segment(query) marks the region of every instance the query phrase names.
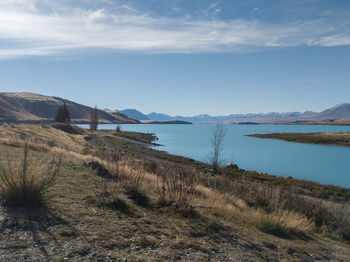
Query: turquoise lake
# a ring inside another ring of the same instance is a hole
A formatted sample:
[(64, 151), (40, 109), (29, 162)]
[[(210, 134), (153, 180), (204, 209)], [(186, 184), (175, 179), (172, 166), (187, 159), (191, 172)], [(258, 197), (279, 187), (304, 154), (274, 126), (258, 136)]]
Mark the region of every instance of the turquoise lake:
[[(350, 126), (294, 125), (225, 125), (227, 132), (224, 140), (222, 156), (224, 164), (231, 162), (236, 163), (241, 169), (251, 170), (281, 176), (290, 176), (295, 178), (309, 180), (325, 184), (337, 185), (350, 188), (350, 148), (343, 147), (295, 143), (269, 139), (256, 138), (244, 136), (248, 134), (282, 132), (350, 132)], [(212, 131), (213, 125), (207, 124), (179, 125), (175, 124), (122, 124), (122, 130), (155, 133), (159, 139), (157, 143), (164, 145), (156, 148), (173, 154), (180, 155), (192, 158), (201, 161), (207, 161), (211, 150), (210, 140), (212, 135)], [(99, 129), (115, 129), (117, 125), (99, 125)]]

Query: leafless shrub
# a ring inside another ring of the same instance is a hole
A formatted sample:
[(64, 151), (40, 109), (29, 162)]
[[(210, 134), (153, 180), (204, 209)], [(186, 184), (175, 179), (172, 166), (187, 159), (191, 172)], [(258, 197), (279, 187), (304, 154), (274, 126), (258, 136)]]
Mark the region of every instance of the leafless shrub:
[(159, 195), (159, 203), (166, 206), (168, 205), (178, 207), (186, 207), (190, 205), (189, 202), (195, 191), (194, 187), (196, 179), (194, 173), (189, 169), (185, 169), (175, 166), (160, 171), (157, 178), (157, 191)]
[(212, 152), (210, 153), (209, 160), (215, 172), (217, 172), (220, 165), (221, 159), (221, 155), (223, 147), (223, 141), (226, 134), (226, 129), (223, 123), (219, 122), (213, 127), (212, 132), (212, 136), (211, 140), (212, 148)]
[(142, 183), (143, 183), (145, 176), (144, 160), (142, 159), (138, 159), (134, 160), (129, 160), (127, 164), (129, 167), (128, 169), (124, 169), (124, 177), (123, 175), (124, 180), (123, 180), (125, 187), (128, 191), (141, 192)]

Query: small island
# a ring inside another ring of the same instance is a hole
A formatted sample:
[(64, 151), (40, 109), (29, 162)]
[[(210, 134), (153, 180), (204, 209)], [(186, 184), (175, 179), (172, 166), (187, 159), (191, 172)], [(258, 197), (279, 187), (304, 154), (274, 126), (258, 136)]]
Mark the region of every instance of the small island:
[(142, 124), (192, 124), (191, 122), (180, 120), (140, 120)]
[(261, 123), (251, 122), (240, 122), (237, 124), (242, 125), (258, 125)]
[(246, 135), (248, 136), (260, 138), (265, 138), (282, 140), (292, 142), (305, 143), (314, 144), (333, 145), (350, 147), (350, 133), (337, 132), (335, 133), (280, 133), (262, 134), (258, 134)]

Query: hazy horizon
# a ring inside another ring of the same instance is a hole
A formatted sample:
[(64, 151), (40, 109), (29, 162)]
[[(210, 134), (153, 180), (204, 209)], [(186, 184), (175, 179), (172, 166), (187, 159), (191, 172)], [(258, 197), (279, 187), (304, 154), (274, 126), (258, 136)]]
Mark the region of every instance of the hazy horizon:
[(237, 114), (243, 114), (241, 115), (250, 114), (258, 114), (281, 113), (290, 113), (297, 112), (301, 113), (310, 112), (319, 113), (333, 107), (343, 104), (350, 104), (346, 102), (338, 104), (337, 104), (324, 109), (320, 111), (305, 110), (303, 111), (284, 111), (286, 112), (279, 111), (259, 112), (249, 112), (237, 113), (233, 112), (228, 114), (223, 114), (215, 115), (209, 114), (204, 112), (199, 114), (193, 115), (187, 115), (173, 114), (169, 114), (165, 112), (158, 112), (154, 111), (148, 112), (144, 112), (135, 108), (126, 108), (120, 109), (102, 108), (103, 109), (108, 109), (112, 110), (121, 111), (128, 109), (134, 110), (132, 109), (134, 109), (144, 114), (144, 115), (148, 115), (152, 113), (157, 113), (164, 114), (168, 115), (172, 117), (180, 116), (187, 117), (191, 117), (201, 115), (209, 115), (214, 117), (219, 116), (225, 116)]

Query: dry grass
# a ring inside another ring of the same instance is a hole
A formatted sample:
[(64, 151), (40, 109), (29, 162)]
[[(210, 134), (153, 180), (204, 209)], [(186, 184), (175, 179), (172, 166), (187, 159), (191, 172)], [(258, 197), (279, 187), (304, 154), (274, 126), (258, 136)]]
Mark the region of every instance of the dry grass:
[(313, 231), (314, 227), (313, 223), (304, 216), (298, 213), (290, 211), (284, 211), (269, 213), (259, 209), (251, 213), (251, 216), (246, 218), (251, 220), (253, 224), (255, 224), (257, 228), (264, 232), (273, 234), (278, 236), (290, 238), (295, 236), (298, 237), (304, 237)]
[[(64, 166), (57, 183), (50, 190), (50, 195), (55, 195), (49, 204), (70, 223), (51, 229), (60, 241), (82, 241), (88, 238), (91, 245), (83, 244), (93, 250), (97, 247), (101, 250), (100, 256), (104, 258), (108, 254), (114, 254), (116, 259), (123, 253), (143, 254), (138, 256), (141, 260), (147, 253), (136, 253), (135, 243), (146, 250), (141, 251), (154, 255), (152, 250), (161, 250), (168, 249), (170, 256), (161, 259), (170, 261), (174, 253), (183, 254), (188, 249), (192, 255), (195, 249), (210, 254), (214, 246), (221, 251), (234, 247), (253, 255), (254, 246), (247, 245), (247, 239), (243, 240), (241, 245), (235, 241), (243, 236), (264, 244), (259, 244), (259, 253), (272, 259), (283, 253), (286, 258), (294, 258), (285, 250), (293, 245), (301, 247), (308, 246), (305, 250), (327, 253), (315, 239), (324, 237), (319, 233), (320, 225), (314, 221), (328, 221), (332, 220), (333, 209), (326, 205), (322, 208), (319, 200), (286, 190), (282, 187), (255, 180), (249, 180), (244, 176), (227, 176), (223, 174), (217, 174), (216, 179), (208, 173), (202, 173), (184, 164), (175, 164), (153, 158), (145, 159), (137, 154), (128, 154), (119, 147), (103, 146), (95, 145), (84, 151), (88, 144), (84, 136), (67, 134), (61, 131), (52, 130), (56, 138), (55, 143), (50, 143), (52, 138), (48, 136), (43, 140), (40, 136), (41, 129), (46, 132), (48, 127), (37, 127), (36, 139), (27, 139), (33, 147), (39, 148), (35, 141), (41, 139), (40, 147), (47, 149), (33, 152), (37, 158), (49, 159), (51, 154), (64, 153)], [(23, 138), (16, 136), (9, 148), (18, 155), (19, 149), (15, 147), (24, 145)], [(341, 214), (325, 230), (329, 231), (340, 230), (334, 227), (339, 221)], [(265, 242), (276, 244), (276, 249), (266, 250)], [(101, 167), (96, 169), (82, 164), (92, 162)], [(84, 257), (89, 252), (83, 249), (75, 258)], [(348, 231), (342, 230), (338, 234), (348, 237)], [(57, 142), (69, 137), (69, 143)], [(227, 258), (220, 253), (216, 260)], [(277, 247), (276, 242), (283, 243), (284, 247)], [(28, 131), (29, 127), (23, 126), (22, 130)], [(302, 251), (292, 251), (306, 256)], [(13, 128), (9, 127), (10, 132), (14, 132)], [(189, 208), (184, 213), (183, 207)], [(156, 258), (151, 255), (150, 259)]]
[[(267, 262), (282, 259), (287, 261), (320, 259), (327, 260), (345, 261), (349, 254), (342, 255), (346, 248), (333, 243), (319, 243), (315, 240), (285, 240), (270, 234), (266, 234), (249, 226), (240, 225), (240, 221), (215, 215), (216, 210), (197, 207), (196, 202), (202, 199), (206, 205), (210, 205), (210, 200), (216, 200), (210, 195), (197, 195), (189, 200), (200, 214), (198, 218), (185, 218), (157, 205), (158, 196), (155, 190), (157, 176), (153, 173), (146, 172), (141, 189), (151, 197), (150, 207), (137, 205), (124, 194), (121, 184), (118, 184), (117, 200), (102, 205), (94, 200), (93, 190), (100, 186), (101, 178), (82, 164), (64, 163), (56, 184), (50, 190), (50, 202), (47, 217), (37, 214), (30, 223), (15, 222), (11, 217), (0, 218), (0, 224), (4, 225), (0, 235), (0, 260), (8, 261), (33, 259), (59, 261), (66, 259), (73, 261), (90, 261), (119, 260), (142, 261), (146, 259), (153, 261), (189, 260), (194, 261), (260, 261), (263, 256)], [(209, 188), (204, 189), (219, 195), (223, 200), (228, 199), (236, 209), (245, 204), (238, 200), (234, 203), (234, 198), (227, 194), (222, 196), (222, 192), (213, 191)], [(0, 153), (6, 148), (17, 153), (19, 149), (11, 147), (0, 146)], [(47, 152), (31, 152), (37, 157), (47, 157)], [(328, 252), (332, 249), (332, 255)], [(232, 211), (228, 210), (229, 215)]]
[(129, 159), (125, 161), (124, 161), (119, 173), (121, 177), (122, 182), (127, 190), (129, 191), (140, 192), (142, 191), (142, 185), (144, 182), (145, 177), (144, 160), (142, 159)]
[[(174, 210), (184, 211), (184, 208), (189, 208), (193, 211), (196, 210), (204, 216), (209, 216), (220, 222), (237, 223), (255, 227), (264, 232), (284, 237), (304, 237), (308, 234), (312, 233), (315, 227), (313, 222), (301, 213), (280, 209), (275, 209), (272, 211), (265, 210), (259, 207), (249, 206), (246, 201), (233, 194), (224, 193), (210, 188), (197, 182), (193, 170), (186, 169), (182, 169), (178, 166), (167, 163), (155, 173), (148, 172), (139, 164), (141, 163), (125, 159), (118, 164), (118, 172), (122, 178), (122, 182), (127, 189), (136, 182), (138, 191), (148, 195), (148, 197), (155, 200), (163, 206), (170, 206)], [(277, 199), (276, 195), (265, 193)], [(271, 202), (277, 201), (270, 197)], [(108, 163), (109, 168), (114, 165)], [(138, 177), (142, 177), (142, 179), (134, 179)], [(271, 204), (277, 207), (277, 203)]]
[(319, 144), (334, 145), (345, 146), (349, 147), (350, 145), (349, 141), (350, 137), (350, 133), (346, 133), (340, 132), (336, 133), (335, 132), (331, 133), (278, 133), (266, 134), (262, 134), (248, 135), (251, 136), (263, 138), (267, 138), (283, 140), (294, 142), (306, 143)]
[[(184, 165), (160, 161), (146, 161), (139, 157), (120, 154), (119, 150), (111, 151), (103, 147), (93, 147), (88, 143), (83, 135), (72, 135), (48, 126), (22, 125), (15, 128), (0, 126), (0, 132), (4, 134), (1, 141), (10, 145), (21, 146), (25, 143), (23, 139), (29, 140), (29, 146), (43, 152), (59, 153), (64, 155), (64, 160), (68, 162), (79, 163), (97, 162), (108, 170), (109, 177), (101, 176), (101, 186), (96, 194), (100, 196), (108, 196), (108, 200), (117, 199), (120, 190), (124, 190), (129, 198), (142, 205), (151, 202), (174, 208), (189, 208), (204, 216), (208, 216), (219, 222), (252, 226), (262, 231), (281, 236), (302, 236), (318, 231), (315, 229), (326, 225), (329, 231), (340, 229), (345, 232), (339, 225), (344, 223), (342, 219), (343, 213), (335, 217), (330, 208), (323, 208), (321, 202), (300, 195), (275, 185), (247, 180), (244, 176), (230, 177), (218, 174), (215, 178), (207, 174), (201, 174)], [(97, 135), (90, 132), (86, 135)]]
[(42, 151), (49, 151), (53, 148), (59, 148), (70, 152), (74, 152), (82, 154), (88, 149), (86, 148), (92, 149), (85, 139), (85, 135), (76, 135), (70, 134), (54, 128), (48, 125), (12, 125), (8, 126), (4, 125), (0, 125), (0, 142), (10, 145), (18, 146), (23, 147), (24, 143), (28, 143), (29, 147), (33, 150)]
[[(256, 185), (251, 185), (256, 189), (251, 191), (251, 188), (235, 186), (231, 193), (214, 189), (204, 185), (197, 181), (194, 171), (177, 165), (166, 163), (157, 168), (155, 173), (146, 171), (144, 167), (144, 160), (139, 160), (131, 159), (127, 157), (114, 161), (110, 158), (103, 157), (104, 159), (94, 157), (93, 159), (107, 168), (113, 176), (118, 176), (121, 186), (125, 188), (128, 196), (137, 199), (147, 199), (139, 202), (148, 202), (150, 198), (163, 206), (171, 207), (173, 211), (178, 211), (182, 212), (186, 209), (196, 211), (200, 214), (214, 218), (215, 221), (235, 224), (238, 223), (243, 225), (252, 226), (264, 232), (284, 237), (303, 237), (315, 231), (314, 218), (308, 219), (304, 212), (283, 209), (286, 197), (281, 190), (272, 191), (265, 186), (261, 187)], [(109, 191), (111, 195), (116, 193), (115, 185), (111, 186), (111, 179), (102, 184), (108, 184), (113, 190)], [(84, 156), (80, 159), (83, 159), (88, 156)]]
[(0, 164), (0, 197), (2, 204), (7, 207), (36, 207), (44, 205), (45, 193), (55, 182), (61, 163), (61, 159), (56, 160), (55, 158), (48, 162), (43, 162), (37, 159), (30, 159), (28, 145), (24, 144), (23, 159), (11, 160), (8, 156), (6, 164)]
[(303, 215), (297, 212), (281, 210), (269, 212), (262, 209), (248, 206), (244, 200), (233, 195), (225, 194), (203, 186), (197, 186), (196, 189), (203, 194), (204, 197), (196, 199), (196, 204), (204, 210), (206, 210), (206, 214), (215, 214), (216, 217), (226, 221), (243, 224), (256, 227), (262, 231), (284, 237), (304, 236), (312, 232), (314, 228), (313, 222)]
[(195, 174), (189, 168), (185, 169), (175, 165), (167, 165), (166, 167), (158, 171), (157, 182), (157, 191), (159, 195), (159, 204), (167, 206), (173, 206), (179, 208), (185, 208), (190, 206), (190, 199), (194, 196), (195, 192), (194, 187), (196, 182), (195, 178)]

